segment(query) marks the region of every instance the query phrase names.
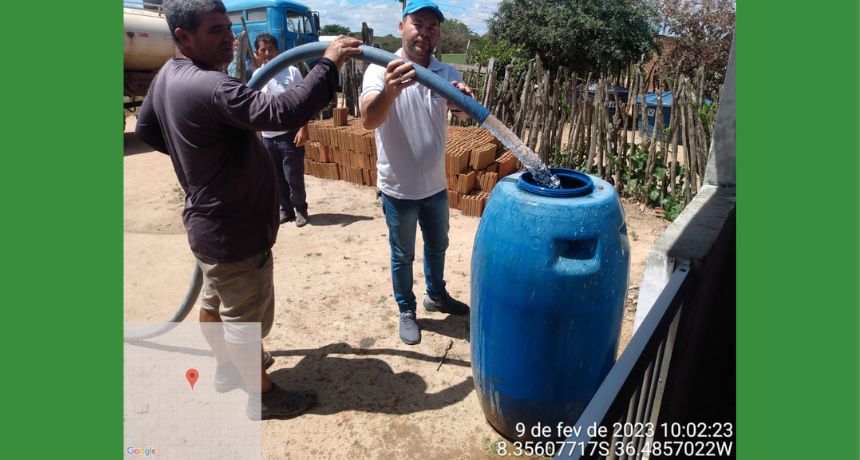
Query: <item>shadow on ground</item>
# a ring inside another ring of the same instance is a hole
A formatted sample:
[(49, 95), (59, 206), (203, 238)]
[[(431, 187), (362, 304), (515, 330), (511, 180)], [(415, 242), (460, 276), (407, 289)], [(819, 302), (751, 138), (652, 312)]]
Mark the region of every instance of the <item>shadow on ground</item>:
[(358, 221), (373, 220), (373, 217), (368, 216), (331, 213), (322, 213), (318, 214), (310, 214), (310, 220), (309, 224), (312, 226), (327, 226), (340, 225), (342, 228)]
[[(274, 356), (305, 356), (294, 367), (275, 370), (269, 374), (274, 382), (287, 389), (310, 388), (317, 392), (319, 403), (309, 412), (322, 415), (334, 414), (350, 410), (392, 414), (406, 414), (438, 409), (458, 403), (475, 390), (471, 375), (460, 382), (436, 392), (428, 392), (428, 384), (417, 374), (409, 371), (397, 373), (383, 360), (372, 356), (382, 355), (395, 356), (437, 364), (441, 358), (409, 350), (356, 348), (344, 343), (328, 345), (318, 349), (308, 349), (271, 351)], [(213, 356), (210, 350), (154, 343), (146, 340), (127, 341), (131, 345), (175, 353), (188, 354), (198, 356)], [(463, 360), (445, 358), (444, 366), (470, 367), (472, 363)], [(348, 359), (332, 355), (354, 355)]]
[[(439, 358), (412, 351), (391, 349), (358, 349), (342, 343), (330, 345), (314, 350), (271, 351), (275, 356), (300, 355), (306, 356), (293, 368), (274, 371), (271, 375), (272, 380), (286, 388), (312, 388), (318, 393), (319, 404), (309, 412), (324, 415), (353, 410), (378, 413), (405, 414), (437, 409), (458, 403), (466, 398), (474, 389), (473, 379), (469, 377), (458, 383), (434, 393), (429, 393), (427, 383), (417, 374), (409, 371), (397, 373), (384, 361), (370, 356), (379, 355), (393, 355), (430, 362), (438, 362)], [(470, 362), (454, 359), (445, 359), (445, 365), (470, 366)], [(358, 356), (347, 359), (334, 356), (336, 354), (349, 354)]]
[(470, 332), (469, 317), (449, 316), (442, 319), (422, 318), (418, 319), (421, 329), (458, 340), (470, 341)]

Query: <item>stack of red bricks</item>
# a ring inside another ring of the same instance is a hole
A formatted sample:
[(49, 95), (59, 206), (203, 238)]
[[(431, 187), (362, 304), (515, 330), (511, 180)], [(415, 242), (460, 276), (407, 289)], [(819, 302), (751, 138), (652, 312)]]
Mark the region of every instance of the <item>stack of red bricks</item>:
[(312, 121), (308, 124), (309, 140), (306, 145), (305, 170), (307, 174), (327, 179), (343, 180), (361, 185), (376, 186), (376, 149), (373, 131), (366, 130), (362, 127), (359, 119), (350, 117), (344, 126), (336, 126), (333, 119)]
[(448, 130), (448, 141), (446, 145), (446, 172), (448, 184), (449, 207), (461, 210), (464, 215), (480, 217), (492, 189), (499, 179), (516, 171), (517, 167), (517, 159), (509, 152), (503, 149), (499, 141), (483, 128), (477, 127), (460, 127), (450, 126)]
[[(480, 217), (492, 189), (500, 179), (516, 171), (518, 166), (517, 158), (503, 147), (488, 131), (479, 127), (461, 127), (449, 126), (445, 154), (445, 166), (448, 185), (449, 207), (461, 210), (464, 215)], [(310, 141), (306, 144), (305, 173), (321, 178), (343, 180), (362, 185), (376, 186), (376, 149), (374, 132), (363, 128), (358, 118), (348, 117), (344, 126), (337, 126), (333, 119), (311, 121), (308, 125)]]

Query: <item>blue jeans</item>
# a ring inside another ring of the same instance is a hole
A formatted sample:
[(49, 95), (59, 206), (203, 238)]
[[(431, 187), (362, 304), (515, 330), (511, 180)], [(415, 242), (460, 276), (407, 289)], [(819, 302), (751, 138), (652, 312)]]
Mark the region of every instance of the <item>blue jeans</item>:
[(279, 199), (281, 210), (294, 219), (296, 211), (306, 215), (308, 206), (306, 200), (306, 195), (304, 177), (304, 147), (296, 147), (292, 141), (295, 136), (296, 131), (291, 131), (285, 134), (272, 138), (261, 138), (264, 144), (275, 162), (278, 179)]
[(391, 272), (394, 296), (401, 312), (416, 309), (416, 298), (412, 291), (413, 279), (412, 265), (415, 253), (416, 223), (420, 224), (424, 243), (424, 271), (428, 295), (437, 298), (445, 294), (444, 267), (446, 250), (448, 246), (449, 215), (447, 190), (443, 190), (435, 195), (419, 200), (398, 199), (382, 194), (383, 208), (389, 232), (389, 241), (391, 248)]

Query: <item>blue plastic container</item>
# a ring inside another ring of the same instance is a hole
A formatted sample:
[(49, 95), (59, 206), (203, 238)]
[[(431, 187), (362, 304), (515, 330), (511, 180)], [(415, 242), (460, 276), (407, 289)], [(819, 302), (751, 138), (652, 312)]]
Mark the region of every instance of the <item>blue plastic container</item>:
[[(646, 93), (644, 100), (645, 100), (647, 121), (646, 130), (646, 137), (650, 137), (655, 127), (658, 102), (656, 93)], [(661, 93), (661, 101), (662, 107), (661, 111), (663, 120), (663, 128), (667, 130), (670, 126), (672, 113), (673, 97), (672, 92), (666, 91)], [(637, 96), (636, 107), (636, 129), (642, 129), (642, 111), (641, 113), (642, 96)], [(684, 145), (683, 135), (677, 134), (677, 141), (679, 145)], [(657, 139), (662, 139), (663, 133), (658, 131), (656, 134)], [(703, 104), (708, 105), (712, 104), (711, 99), (705, 99)], [(680, 130), (680, 125), (678, 125), (678, 130)]]
[[(645, 100), (647, 121), (646, 130), (649, 138), (654, 129), (656, 121), (657, 105), (657, 93), (646, 93)], [(672, 92), (666, 91), (661, 93), (661, 101), (662, 107), (661, 111), (663, 120), (663, 128), (668, 130), (671, 120), (671, 114), (673, 102)], [(642, 129), (642, 96), (637, 96), (636, 111), (636, 129)], [(657, 131), (656, 135), (657, 139), (662, 139), (663, 133)], [(683, 145), (683, 139), (678, 135), (678, 143)]]
[(535, 184), (529, 173), (511, 175), (501, 180), (493, 190), (479, 225), (473, 249), (471, 277), (471, 357), (477, 393), (486, 418), (494, 428), (509, 439), (517, 438), (517, 424), (522, 423), (528, 433), (519, 439), (534, 439), (529, 431), (535, 426), (550, 426), (557, 440), (557, 424), (573, 425), (614, 363), (628, 281), (630, 254), (623, 211), (615, 189), (604, 180), (568, 169), (551, 169), (562, 180), (562, 190), (546, 189)]

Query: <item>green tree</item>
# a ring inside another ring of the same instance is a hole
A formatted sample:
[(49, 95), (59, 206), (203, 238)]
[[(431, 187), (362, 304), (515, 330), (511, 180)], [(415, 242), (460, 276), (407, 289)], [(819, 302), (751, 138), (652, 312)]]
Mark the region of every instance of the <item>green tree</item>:
[(711, 96), (715, 95), (724, 81), (726, 68), (735, 26), (735, 0), (656, 0), (661, 19), (671, 45), (667, 45), (665, 51), (660, 57), (660, 64), (670, 69), (679, 71), (689, 76), (693, 76), (700, 66), (704, 68), (705, 78), (705, 94)]
[(518, 78), (522, 72), (527, 69), (529, 59), (534, 56), (526, 51), (522, 45), (513, 44), (503, 39), (490, 40), (487, 36), (482, 36), (473, 41), (472, 63), (486, 66), (490, 58), (494, 58), (496, 73), (499, 79), (503, 78), (505, 67), (515, 59), (517, 63), (513, 69), (512, 74), (514, 78)]
[(504, 40), (521, 45), (531, 55), (538, 54), (548, 68), (564, 67), (582, 72), (593, 71), (617, 71), (641, 60), (649, 53), (658, 50), (653, 10), (642, 0), (503, 0), (489, 22), (489, 40)]
[(350, 29), (345, 26), (337, 24), (327, 24), (322, 27), (320, 35), (350, 35)]
[(441, 24), (441, 29), (442, 37), (440, 43), (440, 50), (442, 54), (461, 53), (465, 53), (468, 42), (475, 38), (476, 34), (470, 30), (468, 26), (459, 20), (453, 19), (448, 19)]
[(380, 48), (393, 53), (394, 52), (401, 47), (402, 41), (401, 37), (389, 34), (384, 36), (378, 37), (374, 37), (374, 44)]

